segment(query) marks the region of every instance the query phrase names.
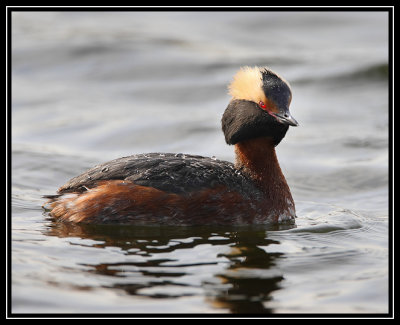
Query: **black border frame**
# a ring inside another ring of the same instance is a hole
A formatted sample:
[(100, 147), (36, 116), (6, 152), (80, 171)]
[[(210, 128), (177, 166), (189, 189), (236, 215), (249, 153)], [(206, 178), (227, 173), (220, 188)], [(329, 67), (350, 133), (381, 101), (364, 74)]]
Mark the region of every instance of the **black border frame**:
[[(6, 245), (6, 318), (18, 318), (22, 319), (29, 318), (90, 318), (94, 319), (115, 318), (136, 318), (140, 319), (181, 318), (191, 319), (200, 318), (212, 319), (225, 318), (283, 318), (287, 319), (300, 318), (328, 318), (339, 319), (374, 318), (394, 318), (394, 284), (393, 280), (394, 274), (394, 254), (393, 203), (394, 190), (393, 167), (394, 136), (393, 132), (394, 74), (394, 66), (393, 62), (394, 52), (394, 25), (393, 20), (394, 6), (330, 6), (326, 7), (318, 6), (239, 6), (235, 7), (215, 6), (97, 6), (6, 6), (6, 103), (7, 107), (6, 112)], [(388, 271), (389, 275), (388, 306), (388, 313), (376, 314), (309, 314), (305, 313), (297, 314), (272, 314), (268, 315), (238, 314), (126, 314), (95, 314), (89, 313), (67, 314), (57, 313), (51, 314), (37, 313), (13, 313), (11, 307), (11, 297), (12, 293), (11, 282), (12, 275), (11, 258), (11, 175), (12, 171), (11, 138), (12, 115), (11, 110), (12, 103), (11, 99), (12, 93), (12, 39), (11, 35), (12, 25), (12, 13), (20, 11), (365, 11), (388, 12), (388, 94), (389, 124), (388, 131), (389, 147), (388, 153), (389, 167), (388, 171), (389, 177), (389, 224), (388, 231), (389, 245), (388, 250), (389, 254)]]

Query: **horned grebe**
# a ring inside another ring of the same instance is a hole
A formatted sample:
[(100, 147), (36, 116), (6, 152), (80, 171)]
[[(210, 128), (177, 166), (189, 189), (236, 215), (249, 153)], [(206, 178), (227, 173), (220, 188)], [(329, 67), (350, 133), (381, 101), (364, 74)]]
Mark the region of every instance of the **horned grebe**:
[(51, 216), (60, 221), (88, 223), (191, 225), (226, 224), (234, 225), (247, 224), (293, 223), (295, 216), (295, 205), (289, 188), (278, 162), (275, 149), (285, 135), (289, 126), (298, 126), (297, 121), (290, 115), (289, 108), (292, 96), (288, 82), (268, 68), (244, 67), (238, 71), (229, 87), (232, 98), (222, 117), (222, 128), (227, 144), (235, 146), (236, 160), (234, 164), (216, 159), (193, 155), (162, 153), (139, 154), (121, 158), (99, 165), (74, 178), (58, 189), (58, 195), (47, 196), (50, 200), (45, 204), (50, 210)]

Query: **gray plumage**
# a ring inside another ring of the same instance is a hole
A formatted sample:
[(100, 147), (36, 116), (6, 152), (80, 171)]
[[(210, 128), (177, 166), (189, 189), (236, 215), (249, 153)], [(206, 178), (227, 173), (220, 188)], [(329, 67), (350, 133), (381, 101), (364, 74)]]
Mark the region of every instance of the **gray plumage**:
[(230, 191), (235, 191), (240, 193), (246, 198), (258, 199), (262, 194), (250, 178), (234, 167), (232, 163), (212, 158), (193, 155), (165, 153), (150, 153), (146, 154), (140, 154), (119, 158), (100, 165), (95, 166), (82, 174), (73, 178), (60, 188), (57, 193), (62, 194), (72, 192), (83, 192), (89, 188), (95, 187), (98, 182), (104, 180), (127, 180), (139, 185), (152, 187), (170, 193), (190, 195), (191, 192), (209, 188), (210, 189), (219, 186), (224, 186)]

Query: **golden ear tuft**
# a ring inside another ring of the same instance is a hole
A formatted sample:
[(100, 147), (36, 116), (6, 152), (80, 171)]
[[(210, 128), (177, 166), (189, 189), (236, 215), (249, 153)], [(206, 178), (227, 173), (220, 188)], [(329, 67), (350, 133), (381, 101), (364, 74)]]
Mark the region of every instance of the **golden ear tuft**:
[(260, 101), (265, 101), (265, 95), (262, 89), (262, 78), (261, 69), (258, 67), (254, 67), (254, 68), (246, 66), (247, 67), (243, 67), (237, 72), (228, 88), (229, 90), (229, 94), (235, 99), (241, 99), (253, 101), (257, 103)]

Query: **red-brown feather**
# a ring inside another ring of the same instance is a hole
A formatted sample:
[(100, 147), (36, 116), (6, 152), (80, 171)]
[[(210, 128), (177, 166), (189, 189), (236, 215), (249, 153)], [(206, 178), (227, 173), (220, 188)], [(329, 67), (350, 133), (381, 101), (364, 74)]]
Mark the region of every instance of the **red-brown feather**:
[[(165, 192), (151, 187), (141, 186), (125, 180), (100, 181), (97, 186), (85, 192), (62, 196), (50, 203), (51, 210), (50, 215), (62, 221), (90, 223), (160, 224), (229, 224), (240, 218), (243, 223), (252, 223), (251, 211), (247, 208), (251, 202), (245, 202), (239, 194), (221, 186), (211, 189), (205, 189), (185, 195), (181, 195)], [(242, 213), (237, 209), (242, 208)]]

